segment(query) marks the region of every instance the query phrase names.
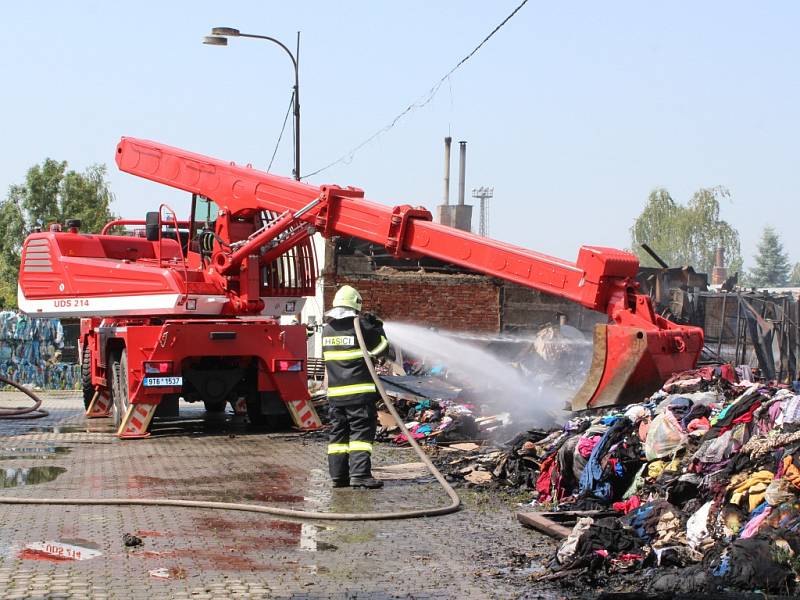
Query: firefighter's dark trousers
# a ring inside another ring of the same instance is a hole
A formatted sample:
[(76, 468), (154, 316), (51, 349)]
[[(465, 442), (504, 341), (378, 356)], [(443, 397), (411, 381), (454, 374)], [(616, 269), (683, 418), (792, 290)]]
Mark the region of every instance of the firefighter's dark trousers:
[(329, 472), (332, 480), (344, 483), (352, 479), (367, 478), (371, 477), (371, 454), (376, 432), (377, 420), (376, 404), (373, 400), (368, 403), (351, 406), (329, 406), (329, 417), (331, 428), (329, 436), (328, 455)]

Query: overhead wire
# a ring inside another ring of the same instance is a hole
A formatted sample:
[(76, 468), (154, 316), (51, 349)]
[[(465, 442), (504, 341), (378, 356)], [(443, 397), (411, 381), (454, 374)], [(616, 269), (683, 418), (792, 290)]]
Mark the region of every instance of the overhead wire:
[(295, 94), (295, 92), (293, 89), (290, 99), (289, 106), (285, 115), (281, 130), (279, 135), (271, 158), (269, 164), (267, 168), (267, 172), (270, 172), (272, 166), (281, 141), (286, 127), (287, 120), (293, 106)]
[(330, 163), (314, 171), (304, 174), (301, 179), (307, 178), (320, 173), (338, 164), (352, 161), (354, 155), (364, 147), (384, 133), (393, 128), (401, 119), (414, 110), (424, 107), (432, 101), (445, 81), (449, 80), (450, 76), (472, 57), (490, 39), (527, 4), (528, 0), (524, 0), (487, 35), (465, 56), (433, 85), (428, 92), (407, 106), (386, 125), (368, 137), (349, 151)]

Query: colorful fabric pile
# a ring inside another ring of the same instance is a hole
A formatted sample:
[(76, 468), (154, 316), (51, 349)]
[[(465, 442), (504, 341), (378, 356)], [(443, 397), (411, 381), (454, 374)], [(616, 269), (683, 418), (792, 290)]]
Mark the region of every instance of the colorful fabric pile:
[(455, 459), (449, 454), (439, 461), (452, 480), (474, 481), (462, 473), (486, 472), (479, 485), (486, 487), (508, 486), (530, 491), (536, 511), (572, 511), (579, 517), (571, 535), (560, 543), (550, 566), (555, 573), (582, 573), (589, 577), (637, 572), (634, 585), (649, 592), (707, 593), (725, 589), (786, 593), (794, 589), (800, 569), (800, 386), (750, 381), (751, 371), (725, 365), (698, 369), (675, 376), (644, 403), (605, 410), (605, 414), (577, 416), (556, 430), (526, 430), (500, 447), (484, 447)]
[[(441, 443), (480, 439), (487, 437), (489, 433), (508, 422), (508, 413), (480, 417), (480, 408), (472, 404), (454, 399), (419, 399), (409, 402), (399, 401), (397, 407), (404, 418), (404, 424), (416, 441), (422, 440), (429, 445)], [(379, 431), (379, 438), (391, 441), (399, 445), (404, 445), (409, 442), (404, 434), (396, 433), (394, 428), (385, 428)]]
[(618, 516), (582, 517), (556, 552), (552, 569), (615, 572), (651, 569), (646, 580), (650, 591), (691, 593), (733, 589), (785, 592), (794, 588), (800, 557), (800, 399), (790, 386), (750, 382), (738, 376), (730, 366), (695, 370), (675, 377), (645, 403), (615, 410), (598, 417), (578, 417), (531, 447), (539, 466), (534, 503), (558, 510), (612, 509)]
[(62, 325), (58, 319), (38, 319), (13, 311), (1, 311), (0, 316), (0, 374), (9, 379), (41, 389), (78, 389), (80, 382), (80, 365), (61, 362), (61, 353), (64, 343), (64, 335)]

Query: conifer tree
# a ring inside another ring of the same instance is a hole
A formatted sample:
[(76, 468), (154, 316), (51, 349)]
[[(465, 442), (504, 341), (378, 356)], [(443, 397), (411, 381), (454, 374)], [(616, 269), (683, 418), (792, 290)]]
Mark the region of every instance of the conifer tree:
[(788, 285), (790, 270), (790, 264), (779, 237), (775, 230), (768, 225), (764, 230), (754, 258), (756, 265), (750, 274), (752, 283), (755, 287), (782, 287)]

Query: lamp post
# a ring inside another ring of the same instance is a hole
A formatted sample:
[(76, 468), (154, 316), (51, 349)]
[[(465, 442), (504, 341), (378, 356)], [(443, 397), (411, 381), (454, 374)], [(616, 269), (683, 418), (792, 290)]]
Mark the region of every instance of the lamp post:
[(228, 37), (241, 37), (265, 40), (276, 44), (282, 48), (292, 61), (295, 76), (293, 93), (294, 135), (295, 154), (294, 159), (294, 178), (300, 181), (300, 114), (299, 91), (299, 67), (298, 69), (300, 32), (297, 32), (297, 47), (294, 55), (285, 44), (272, 37), (259, 35), (242, 33), (237, 29), (226, 27), (216, 27), (212, 29), (212, 35), (204, 38), (203, 43), (208, 45), (223, 46), (228, 46)]

